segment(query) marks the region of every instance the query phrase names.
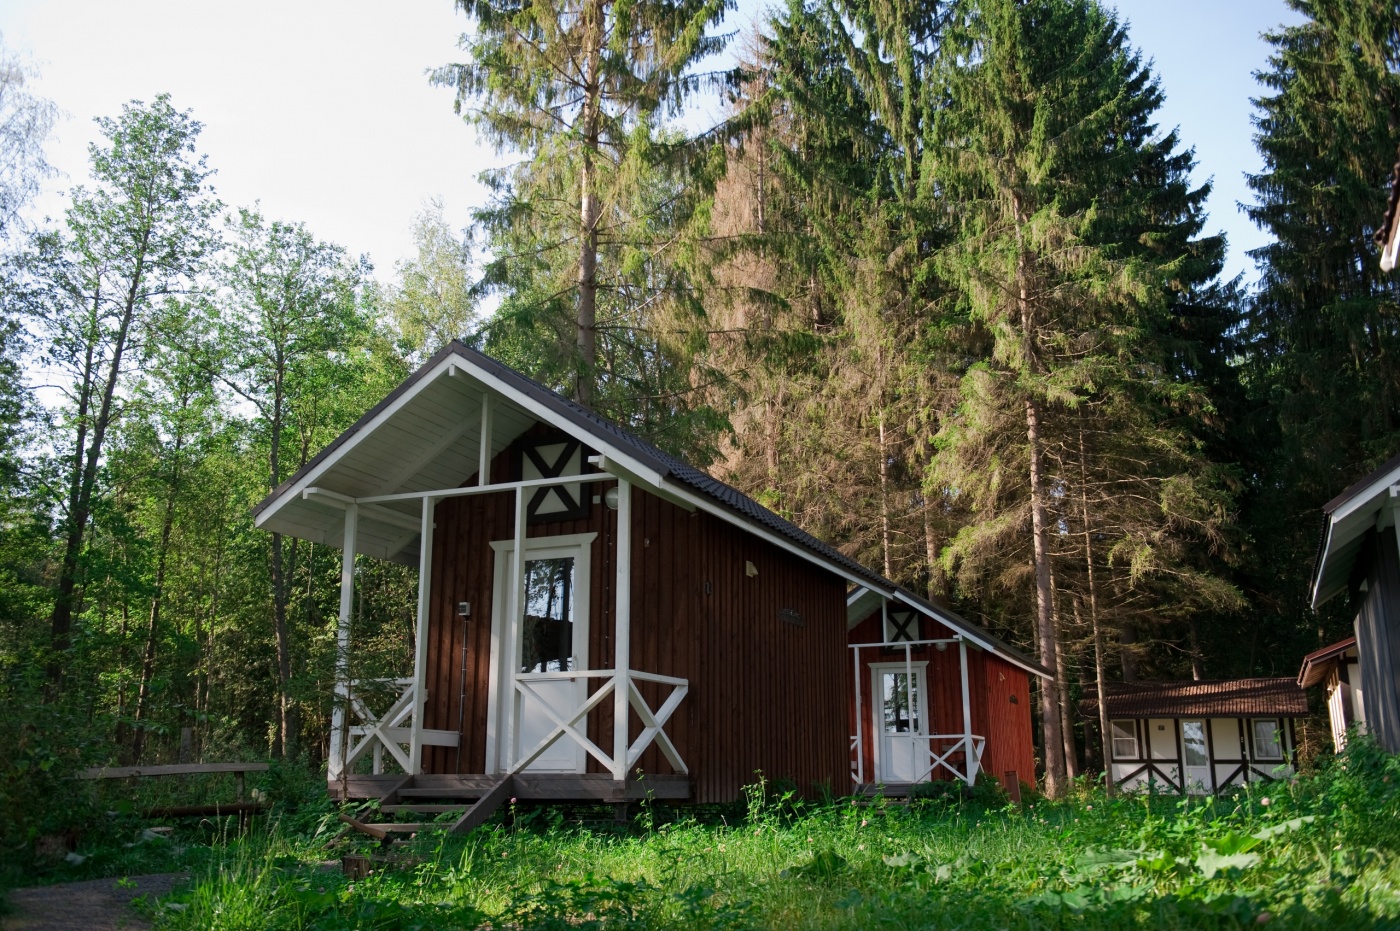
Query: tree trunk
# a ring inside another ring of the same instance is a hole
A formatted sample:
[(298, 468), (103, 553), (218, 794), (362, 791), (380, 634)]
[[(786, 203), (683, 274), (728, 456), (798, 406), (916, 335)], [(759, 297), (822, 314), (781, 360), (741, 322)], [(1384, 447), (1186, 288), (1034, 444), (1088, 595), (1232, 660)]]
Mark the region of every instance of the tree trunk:
[(1188, 619), (1188, 627), (1190, 654), (1193, 680), (1200, 681), (1204, 678), (1203, 661), (1203, 656), (1199, 640), (1197, 621), (1194, 615)]
[[(1066, 777), (1071, 780), (1079, 776), (1078, 756), (1074, 733), (1074, 711), (1070, 697), (1068, 678), (1068, 670), (1063, 621), (1058, 606), (1055, 611), (1055, 623), (1057, 634), (1057, 643), (1055, 673), (1059, 696), (1066, 770)], [(1057, 591), (1054, 587), (1052, 574), (1052, 591)]]
[[(1030, 466), (1030, 488), (1036, 592), (1037, 624), (1041, 664), (1053, 672), (1058, 668), (1057, 640), (1054, 619), (1045, 497), (1047, 493), (1041, 468), (1040, 410), (1034, 399), (1027, 398), (1025, 405)], [(1053, 678), (1041, 684), (1042, 735), (1045, 754), (1046, 778), (1045, 789), (1047, 795), (1053, 798), (1061, 796), (1066, 788), (1066, 773), (1059, 683)]]
[(158, 629), (163, 602), (163, 591), (175, 508), (181, 480), (181, 456), (185, 438), (177, 433), (173, 449), (174, 468), (168, 488), (163, 517), (142, 668), (134, 717), (135, 725), (130, 753), (131, 766), (139, 763), (144, 746), (144, 732), (142, 725), (149, 708), (150, 691), (156, 654)]
[(1118, 626), (1120, 647), (1120, 663), (1124, 682), (1131, 683), (1138, 681), (1138, 660), (1136, 650), (1137, 641), (1135, 628), (1131, 622), (1125, 621)]
[[(1048, 490), (1042, 473), (1041, 410), (1033, 394), (1027, 394), (1024, 399), (1032, 524), (1033, 561), (1036, 586), (1036, 626), (1041, 664), (1053, 674), (1057, 667), (1057, 649), (1048, 532), (1046, 514)], [(1012, 190), (1013, 215), (1016, 224), (1017, 256), (1015, 275), (1017, 307), (1025, 357), (1022, 365), (1031, 375), (1038, 372), (1035, 309), (1031, 298), (1032, 258), (1025, 246), (1023, 228), (1028, 219), (1019, 191)], [(1063, 730), (1058, 683), (1053, 678), (1042, 682), (1040, 695), (1041, 705), (1042, 742), (1045, 754), (1045, 788), (1048, 797), (1060, 797), (1066, 788)]]
[(1080, 480), (1079, 486), (1084, 543), (1084, 554), (1088, 595), (1088, 608), (1094, 643), (1094, 654), (1099, 723), (1106, 792), (1111, 798), (1114, 789), (1112, 773), (1111, 738), (1107, 708), (1106, 683), (1103, 638), (1098, 616), (1097, 592), (1090, 513), (1087, 495), (1087, 457), (1081, 413), (1081, 421), (1078, 433)]
[(889, 498), (889, 459), (885, 421), (883, 410), (878, 415), (879, 487), (879, 501), (881, 528), (881, 545), (883, 573), (885, 578), (892, 579), (891, 532)]
[(579, 122), (583, 141), (580, 166), (580, 254), (578, 275), (577, 336), (579, 363), (576, 397), (583, 406), (592, 406), (595, 397), (597, 350), (596, 318), (597, 314), (597, 271), (599, 206), (597, 195), (596, 162), (599, 155), (601, 92), (601, 63), (605, 13), (601, 0), (589, 0), (584, 9), (583, 42), (585, 49), (585, 82)]
[(926, 594), (929, 602), (941, 607), (948, 607), (948, 602), (944, 592), (942, 568), (939, 559), (939, 541), (933, 526), (932, 515), (933, 507), (926, 497), (922, 510), (924, 537), (928, 573)]
[[(79, 562), (91, 513), (92, 497), (105, 436), (111, 420), (113, 403), (144, 274), (145, 254), (151, 233), (147, 228), (138, 243), (133, 273), (123, 306), (121, 322), (114, 342), (100, 408), (93, 425), (92, 438), (86, 452), (86, 459), (70, 509), (68, 529), (51, 620), (51, 640), (52, 654), (46, 677), (55, 692), (61, 687), (62, 671), (61, 656), (69, 647)], [(75, 465), (84, 456), (81, 447), (84, 428), (80, 425), (79, 444), (75, 457)]]
[[(279, 701), (276, 732), (274, 739), (273, 754), (280, 757), (290, 753), (295, 739), (291, 694), (291, 651), (288, 618), (289, 589), (283, 550), (283, 539), (281, 533), (272, 533), (271, 540), (270, 573), (272, 577), (274, 602), (273, 614), (279, 689)], [(274, 387), (274, 397), (269, 456), (269, 489), (275, 489), (281, 482), (280, 459), (283, 407), (282, 386), (280, 380)]]

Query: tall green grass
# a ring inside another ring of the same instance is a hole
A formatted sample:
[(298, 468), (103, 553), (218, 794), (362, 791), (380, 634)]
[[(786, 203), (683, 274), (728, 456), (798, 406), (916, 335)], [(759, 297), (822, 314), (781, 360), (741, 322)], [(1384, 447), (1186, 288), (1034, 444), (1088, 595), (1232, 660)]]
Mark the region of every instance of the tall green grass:
[(1400, 762), (1362, 743), (1317, 777), (1245, 791), (1231, 799), (1107, 798), (1086, 788), (1064, 803), (1035, 801), (1023, 806), (946, 799), (866, 806), (843, 801), (812, 805), (754, 790), (747, 807), (719, 813), (657, 807), (625, 829), (568, 823), (557, 809), (515, 812), (463, 840), (428, 831), (413, 844), (406, 861), (354, 882), (315, 862), (360, 841), (330, 838), (329, 821), (313, 834), (281, 832), (235, 845), (197, 874), (188, 888), (155, 908), (161, 928), (532, 928), (1048, 929), (1053, 928), (1400, 928)]

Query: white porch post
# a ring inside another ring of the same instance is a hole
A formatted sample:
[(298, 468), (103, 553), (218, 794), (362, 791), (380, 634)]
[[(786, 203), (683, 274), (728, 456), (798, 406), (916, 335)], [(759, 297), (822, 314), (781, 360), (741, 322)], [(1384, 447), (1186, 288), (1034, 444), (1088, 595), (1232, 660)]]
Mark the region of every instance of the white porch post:
[(422, 746), (423, 712), (427, 695), (426, 676), (429, 618), (431, 598), (431, 582), (435, 499), (429, 495), (422, 498), (422, 508), (420, 534), (420, 563), (419, 567), (413, 707), (410, 734), (410, 752), (411, 774), (416, 775), (422, 771), (421, 750)]
[(616, 781), (626, 781), (629, 741), (630, 658), (631, 526), (631, 483), (619, 478), (616, 540), (614, 704), (613, 774)]
[(483, 394), (480, 427), (480, 438), (478, 480), (478, 485), (485, 485), (490, 484), (490, 473), (492, 442), (492, 398), (490, 392), (483, 387)]
[(340, 600), (338, 620), (335, 677), (335, 699), (333, 707), (328, 768), (328, 780), (337, 780), (343, 775), (347, 736), (350, 690), (349, 671), (350, 625), (353, 611), (355, 554), (358, 512), (358, 506), (352, 503), (345, 508)]
[[(863, 721), (861, 669), (860, 658), (860, 646), (856, 645), (852, 651), (853, 655), (855, 698), (855, 726), (857, 769), (856, 778), (857, 784), (864, 784), (863, 751)], [(872, 702), (876, 697), (872, 695)]]
[(959, 648), (963, 725), (963, 737), (966, 767), (966, 780), (969, 787), (975, 782), (978, 772), (978, 762), (973, 744), (966, 640), (959, 636)]
[(522, 619), (525, 607), (523, 601), (527, 506), (527, 489), (516, 487), (515, 494), (513, 544), (509, 593), (505, 603), (507, 612), (502, 627), (502, 647), (504, 654), (500, 659), (504, 687), (498, 700), (504, 704), (501, 711), (502, 737), (497, 749), (501, 762), (501, 771), (508, 772), (513, 771), (517, 754), (515, 730), (519, 697), (516, 687), (516, 676), (520, 671), (518, 663), (519, 650), (518, 639), (523, 628)]

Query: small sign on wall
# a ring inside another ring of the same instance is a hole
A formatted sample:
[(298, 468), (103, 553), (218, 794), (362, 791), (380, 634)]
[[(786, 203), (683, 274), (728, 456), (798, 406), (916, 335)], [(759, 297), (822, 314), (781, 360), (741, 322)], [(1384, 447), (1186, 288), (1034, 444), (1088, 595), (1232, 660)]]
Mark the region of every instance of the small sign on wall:
[(781, 608), (778, 612), (778, 616), (779, 620), (785, 623), (800, 627), (805, 627), (805, 622), (798, 611), (792, 608)]

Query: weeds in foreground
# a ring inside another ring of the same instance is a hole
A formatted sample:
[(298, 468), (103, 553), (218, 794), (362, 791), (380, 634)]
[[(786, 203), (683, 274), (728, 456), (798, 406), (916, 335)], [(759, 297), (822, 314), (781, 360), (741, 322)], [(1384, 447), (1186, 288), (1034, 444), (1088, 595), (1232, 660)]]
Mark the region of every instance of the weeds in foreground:
[(1400, 928), (1400, 761), (1360, 743), (1316, 777), (1244, 791), (1232, 798), (1179, 799), (1146, 795), (1111, 799), (1086, 787), (1070, 801), (1012, 806), (983, 794), (939, 793), (911, 804), (808, 803), (755, 786), (745, 805), (723, 812), (656, 808), (625, 830), (567, 822), (558, 809), (520, 810), (464, 839), (425, 831), (398, 860), (363, 879), (350, 880), (324, 861), (373, 843), (339, 833), (332, 816), (288, 818), (268, 833), (215, 839), (186, 889), (148, 907), (160, 929), (518, 928), (522, 929), (919, 928)]

